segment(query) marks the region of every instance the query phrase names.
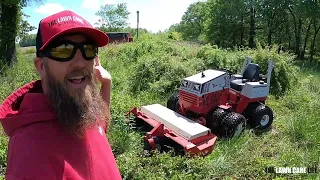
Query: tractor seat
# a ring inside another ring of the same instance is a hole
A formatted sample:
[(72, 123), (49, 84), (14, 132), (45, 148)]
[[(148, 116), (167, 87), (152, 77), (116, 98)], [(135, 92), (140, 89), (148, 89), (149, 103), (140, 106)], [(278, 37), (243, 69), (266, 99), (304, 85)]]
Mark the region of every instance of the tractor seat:
[(241, 79), (236, 79), (231, 81), (230, 85), (232, 89), (234, 89), (238, 91), (242, 91), (243, 88), (246, 82), (252, 82), (259, 81), (260, 79), (260, 68), (258, 64), (250, 63), (249, 63), (244, 71)]

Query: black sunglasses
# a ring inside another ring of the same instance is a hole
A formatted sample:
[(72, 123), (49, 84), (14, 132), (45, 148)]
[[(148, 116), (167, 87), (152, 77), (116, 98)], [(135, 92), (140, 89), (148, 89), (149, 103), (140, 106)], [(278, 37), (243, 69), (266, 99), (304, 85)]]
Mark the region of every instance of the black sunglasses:
[(73, 59), (76, 53), (77, 49), (80, 49), (81, 53), (85, 60), (90, 61), (88, 60), (93, 60), (98, 54), (98, 47), (96, 43), (90, 41), (86, 42), (79, 43), (68, 40), (62, 40), (60, 41), (54, 42), (49, 44), (44, 50), (40, 52), (40, 57), (47, 57), (54, 60), (58, 61), (63, 62), (69, 61)]

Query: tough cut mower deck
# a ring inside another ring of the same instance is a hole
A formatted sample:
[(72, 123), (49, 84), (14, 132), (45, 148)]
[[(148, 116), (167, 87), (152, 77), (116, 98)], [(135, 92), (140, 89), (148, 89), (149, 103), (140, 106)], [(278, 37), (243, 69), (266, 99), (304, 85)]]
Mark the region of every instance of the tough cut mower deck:
[(135, 117), (142, 120), (146, 122), (154, 128), (151, 131), (147, 133), (145, 137), (145, 141), (149, 143), (152, 149), (157, 149), (157, 143), (155, 139), (158, 137), (162, 137), (164, 136), (174, 141), (183, 147), (185, 152), (192, 156), (195, 155), (205, 155), (211, 153), (213, 149), (217, 139), (216, 135), (212, 134), (210, 129), (165, 107), (160, 104), (150, 104), (152, 105), (143, 106), (140, 108), (134, 108), (126, 115), (134, 114)]

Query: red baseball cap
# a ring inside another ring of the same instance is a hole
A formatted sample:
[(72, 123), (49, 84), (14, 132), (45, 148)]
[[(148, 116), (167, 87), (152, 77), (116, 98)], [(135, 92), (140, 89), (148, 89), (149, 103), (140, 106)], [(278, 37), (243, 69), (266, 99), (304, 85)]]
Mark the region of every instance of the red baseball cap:
[(36, 46), (37, 51), (42, 50), (53, 40), (57, 37), (64, 34), (71, 33), (81, 33), (87, 36), (93, 40), (97, 43), (99, 47), (103, 47), (109, 43), (109, 38), (104, 32), (94, 28), (89, 22), (77, 14), (69, 10), (65, 10), (58, 13), (49, 16), (45, 18), (40, 21), (37, 35)]

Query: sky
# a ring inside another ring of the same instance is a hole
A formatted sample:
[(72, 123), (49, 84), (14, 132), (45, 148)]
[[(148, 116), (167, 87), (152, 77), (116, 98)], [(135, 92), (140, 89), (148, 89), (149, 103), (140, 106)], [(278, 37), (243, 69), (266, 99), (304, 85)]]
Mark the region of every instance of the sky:
[[(31, 17), (25, 19), (33, 26), (37, 28), (41, 19), (58, 12), (64, 10), (71, 10), (90, 22), (93, 26), (95, 22), (97, 22), (98, 18), (95, 14), (100, 8), (103, 4), (108, 4), (127, 3), (127, 8), (130, 13), (128, 21), (130, 27), (137, 27), (137, 11), (139, 11), (139, 27), (148, 29), (150, 31), (155, 33), (159, 31), (163, 31), (169, 28), (173, 24), (180, 22), (181, 18), (188, 7), (192, 3), (205, 0), (42, 0), (42, 3), (34, 3), (23, 9), (24, 13)], [(37, 31), (37, 29), (28, 33), (30, 34), (35, 34)]]

